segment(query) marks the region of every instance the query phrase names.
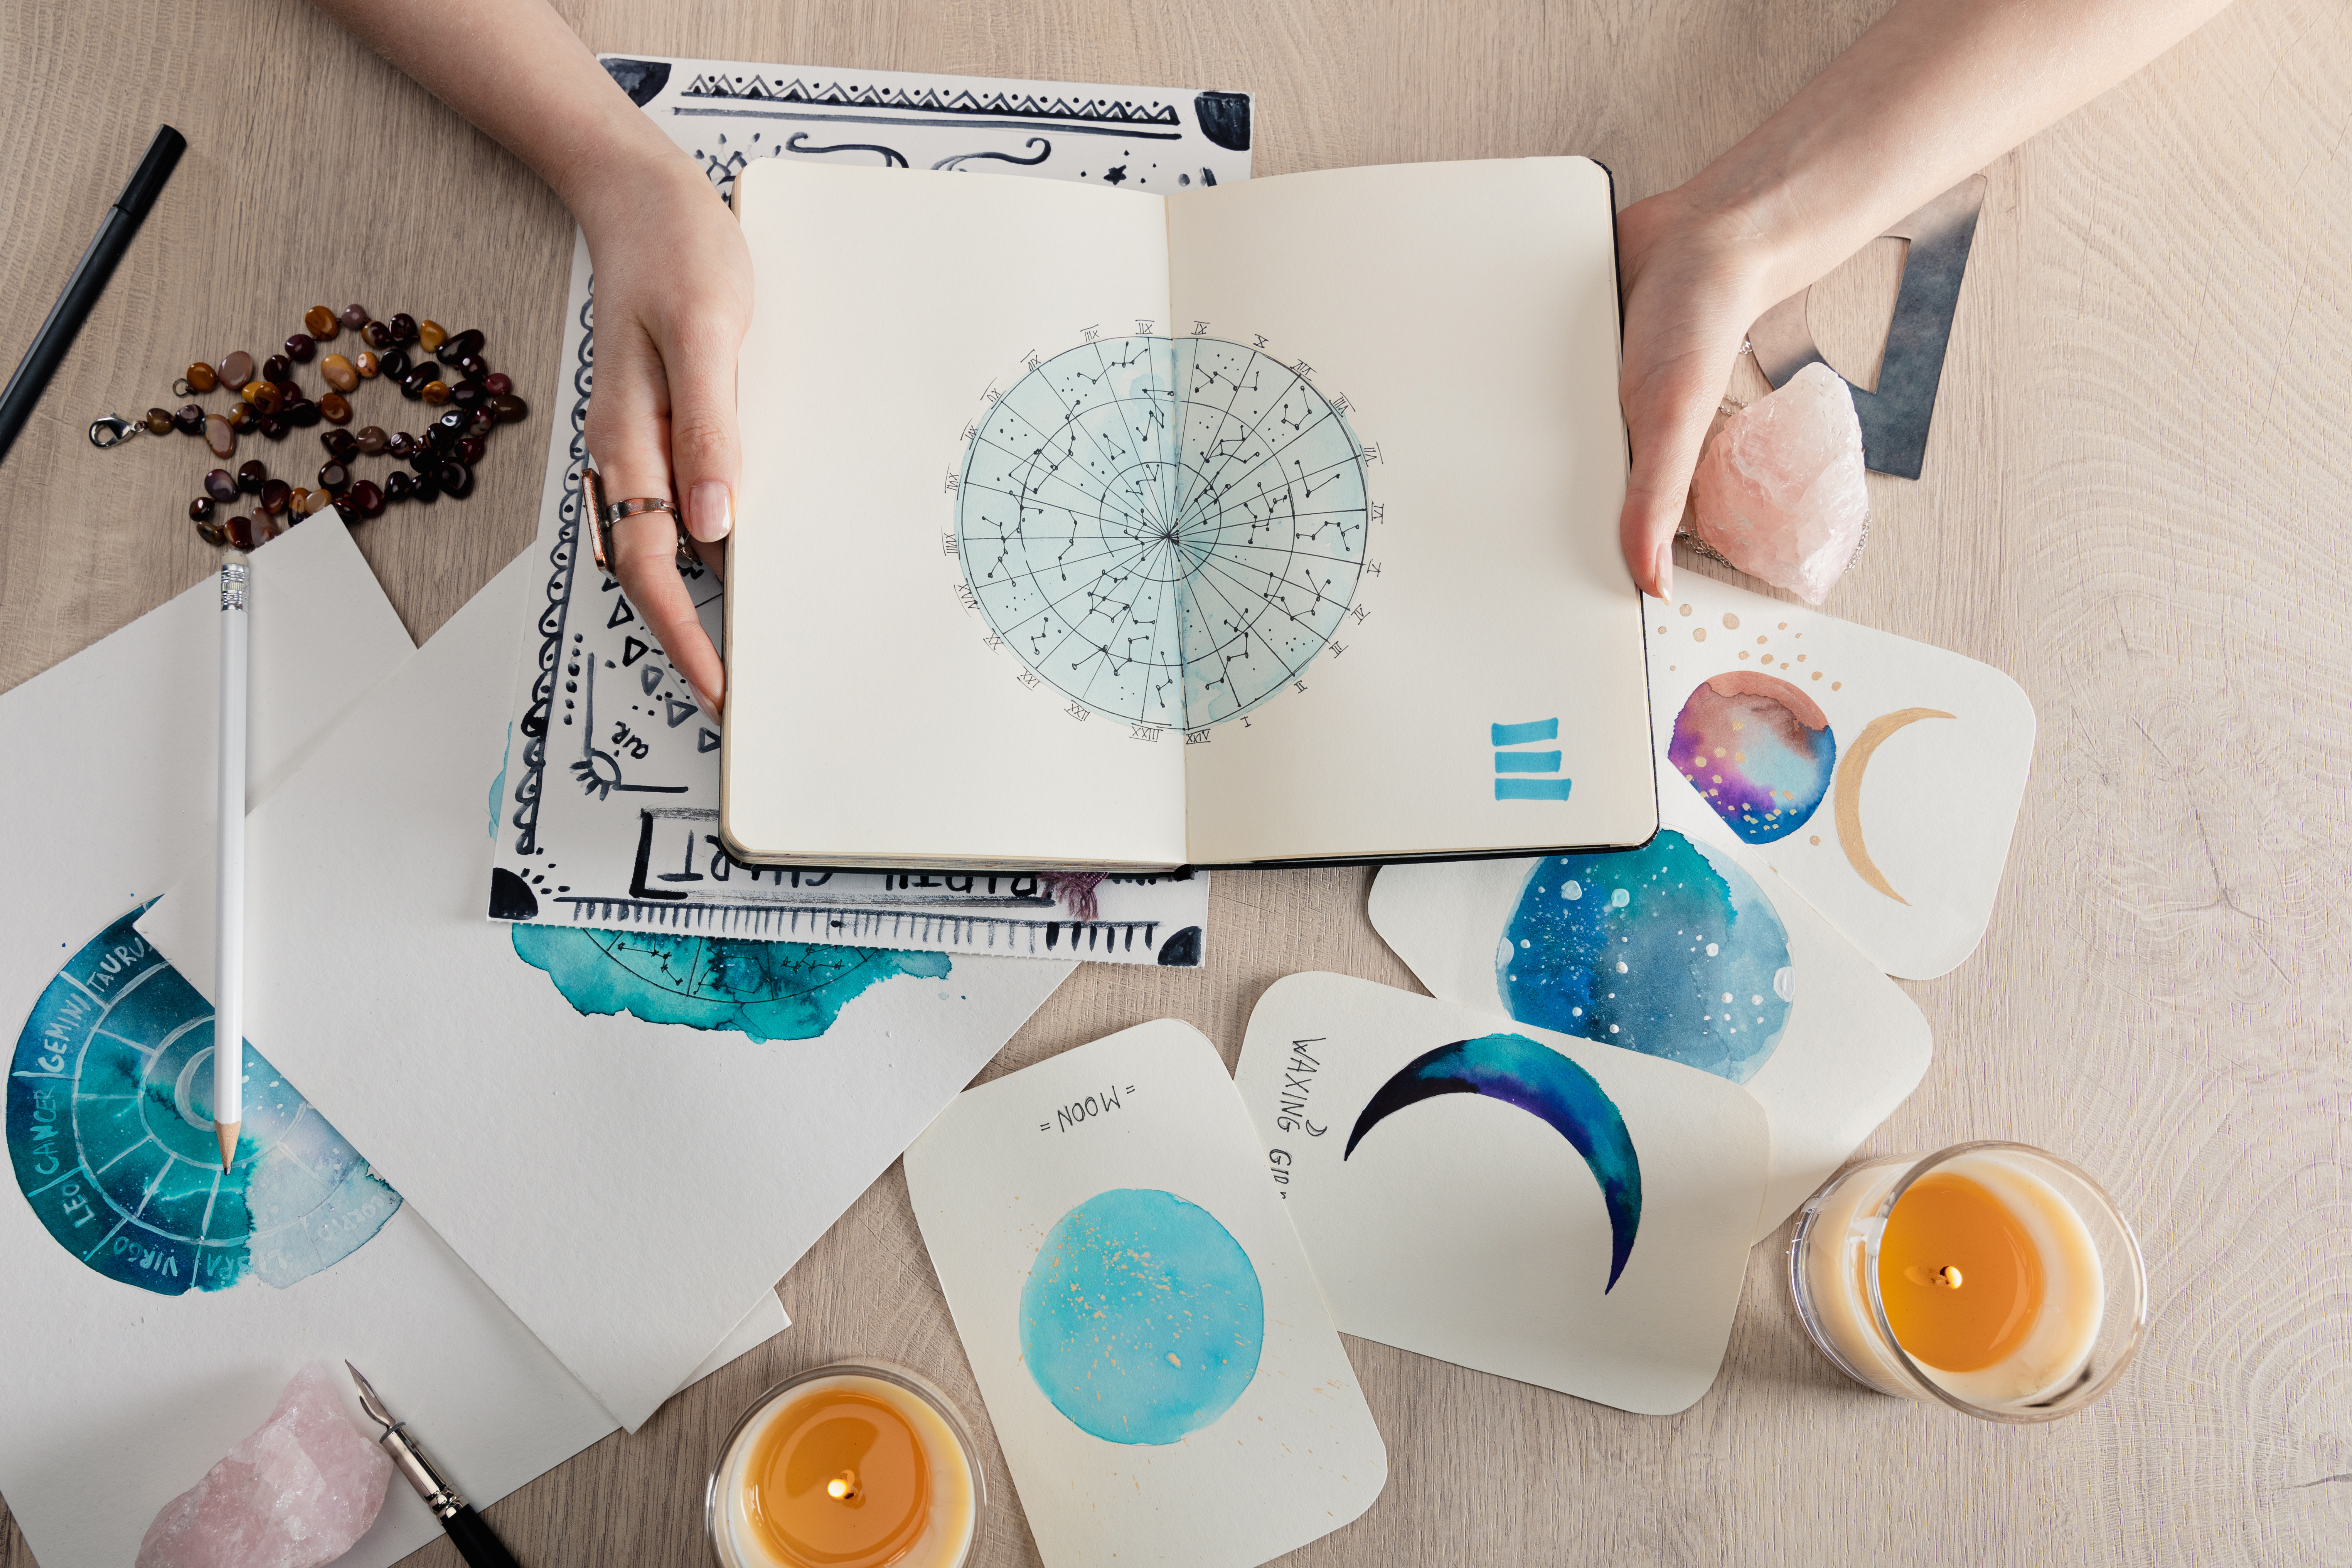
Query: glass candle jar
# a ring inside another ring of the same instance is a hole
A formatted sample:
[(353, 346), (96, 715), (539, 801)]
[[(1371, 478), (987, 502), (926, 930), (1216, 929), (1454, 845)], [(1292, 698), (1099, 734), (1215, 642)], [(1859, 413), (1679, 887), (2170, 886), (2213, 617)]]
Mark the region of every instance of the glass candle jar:
[(984, 1482), (969, 1434), (946, 1396), (917, 1373), (884, 1363), (843, 1363), (803, 1372), (764, 1393), (735, 1425), (709, 1480), (705, 1517), (713, 1552), (721, 1568), (962, 1568), (977, 1547), (985, 1500)]
[(1822, 1352), (1855, 1381), (1884, 1394), (1948, 1405), (1983, 1419), (2017, 1425), (2048, 1421), (2084, 1408), (2112, 1387), (2132, 1357), (2146, 1322), (2147, 1286), (2143, 1258), (2128, 1224), (2099, 1184), (2070, 1163), (2022, 1144), (1980, 1141), (1934, 1152), (1875, 1160), (1842, 1173), (1807, 1203), (1790, 1252), (1790, 1283), (1801, 1320)]

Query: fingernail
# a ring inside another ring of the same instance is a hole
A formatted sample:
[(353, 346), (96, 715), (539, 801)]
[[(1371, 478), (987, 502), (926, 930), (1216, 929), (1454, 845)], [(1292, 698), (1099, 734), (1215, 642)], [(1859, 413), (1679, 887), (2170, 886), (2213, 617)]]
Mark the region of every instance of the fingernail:
[(689, 681), (688, 686), (703, 713), (713, 725), (721, 725), (723, 721), (719, 709), (699, 688)]
[(690, 494), (688, 519), (688, 531), (696, 541), (707, 543), (724, 540), (732, 530), (731, 501), (729, 487), (718, 481), (703, 481), (695, 486)]
[(1671, 542), (1660, 544), (1654, 565), (1655, 596), (1662, 600), (1671, 599), (1673, 562)]

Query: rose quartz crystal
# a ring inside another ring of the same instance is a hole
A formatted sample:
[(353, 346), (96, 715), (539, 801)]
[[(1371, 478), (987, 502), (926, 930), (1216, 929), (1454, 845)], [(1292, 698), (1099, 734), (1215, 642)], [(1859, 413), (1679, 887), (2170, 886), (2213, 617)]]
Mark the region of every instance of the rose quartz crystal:
[(268, 1421), (159, 1512), (142, 1542), (135, 1568), (315, 1568), (344, 1554), (369, 1530), (383, 1502), (393, 1467), (386, 1453), (355, 1428), (341, 1405), (339, 1388), (324, 1367), (313, 1363), (292, 1379)]
[(1853, 557), (1868, 515), (1861, 433), (1848, 386), (1827, 364), (1810, 363), (1784, 385), (1732, 416), (1714, 437), (1700, 459), (1691, 488), (1696, 534), (1740, 571), (1795, 593), (1818, 606)]

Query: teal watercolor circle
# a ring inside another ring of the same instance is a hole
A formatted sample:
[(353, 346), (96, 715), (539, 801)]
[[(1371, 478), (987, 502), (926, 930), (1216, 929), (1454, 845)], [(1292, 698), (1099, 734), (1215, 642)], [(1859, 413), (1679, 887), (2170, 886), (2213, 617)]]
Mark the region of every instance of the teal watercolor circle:
[(1233, 1406), (1254, 1379), (1264, 1344), (1265, 1313), (1261, 1284), (1246, 1251), (1209, 1211), (1163, 1190), (1129, 1188), (1105, 1191), (1069, 1210), (1048, 1233), (1021, 1292), (1021, 1341), (1024, 1363), (1040, 1390), (1074, 1426), (1102, 1440), (1128, 1445), (1166, 1445), (1210, 1425)]

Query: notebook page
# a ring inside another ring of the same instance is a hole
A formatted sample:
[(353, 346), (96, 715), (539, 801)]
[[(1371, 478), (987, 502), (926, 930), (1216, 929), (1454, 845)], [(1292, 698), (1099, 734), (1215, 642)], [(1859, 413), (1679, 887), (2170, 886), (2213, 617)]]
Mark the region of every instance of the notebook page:
[[(960, 605), (953, 489), (971, 426), (1025, 373), (1024, 355), (1058, 349), (1089, 326), (1164, 320), (1168, 309), (1165, 205), (1154, 196), (980, 174), (848, 168), (761, 160), (739, 176), (736, 202), (753, 259), (756, 295), (738, 403), (746, 451), (738, 529), (730, 546), (727, 640), (730, 677), (722, 773), (722, 826), (742, 852), (833, 863), (891, 857), (911, 864), (1085, 862), (1171, 865), (1184, 858), (1181, 746), (1132, 743), (1111, 715), (1091, 722), (1023, 684), (1024, 663), (985, 645)], [(1049, 455), (1030, 493), (1003, 499), (1018, 518), (1075, 500), (1046, 475)]]
[(1198, 863), (1642, 843), (1656, 828), (1641, 605), (1618, 547), (1627, 450), (1617, 400), (1619, 346), (1612, 206), (1607, 172), (1584, 158), (1545, 158), (1333, 170), (1171, 196), (1171, 301), (1181, 331), (1244, 348), (1229, 451), (1206, 467), (1222, 554), (1212, 574), (1274, 635), (1232, 642), (1238, 670), (1273, 656), (1299, 667), (1252, 709), (1193, 731), (1188, 747), (1189, 858)]

